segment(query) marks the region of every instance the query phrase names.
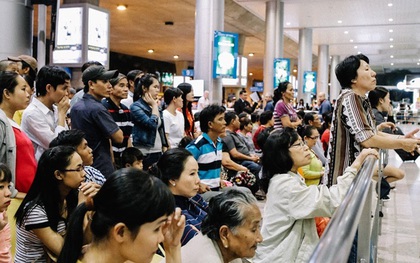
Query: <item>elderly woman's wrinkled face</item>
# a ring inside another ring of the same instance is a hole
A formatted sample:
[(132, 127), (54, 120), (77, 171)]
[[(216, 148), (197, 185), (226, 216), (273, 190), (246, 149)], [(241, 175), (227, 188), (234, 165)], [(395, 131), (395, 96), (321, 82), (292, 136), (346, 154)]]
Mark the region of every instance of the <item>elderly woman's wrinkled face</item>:
[(255, 205), (251, 205), (245, 212), (245, 219), (242, 225), (237, 227), (231, 234), (229, 240), (228, 248), (235, 256), (235, 258), (252, 258), (255, 254), (257, 248), (257, 244), (262, 242), (263, 239), (260, 230), (261, 218), (262, 220), (260, 209)]

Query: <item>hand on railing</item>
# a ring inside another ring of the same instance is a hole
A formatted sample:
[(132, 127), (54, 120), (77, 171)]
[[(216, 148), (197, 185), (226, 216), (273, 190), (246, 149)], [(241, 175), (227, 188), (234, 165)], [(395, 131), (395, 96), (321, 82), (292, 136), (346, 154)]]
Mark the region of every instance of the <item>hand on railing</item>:
[(367, 149), (363, 149), (361, 153), (360, 153), (352, 164), (351, 167), (356, 169), (359, 170), (367, 156), (371, 155), (378, 159), (379, 157), (378, 151), (374, 149), (370, 148), (365, 148)]

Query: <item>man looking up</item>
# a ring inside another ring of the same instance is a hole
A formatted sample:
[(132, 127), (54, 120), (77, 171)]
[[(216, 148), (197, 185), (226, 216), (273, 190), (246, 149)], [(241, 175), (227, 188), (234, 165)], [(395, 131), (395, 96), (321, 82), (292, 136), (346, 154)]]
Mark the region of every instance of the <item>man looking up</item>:
[(70, 106), (68, 95), (68, 90), (70, 86), (70, 76), (62, 68), (54, 66), (43, 66), (40, 70), (37, 76), (36, 84), (36, 96), (31, 102), (25, 111), (23, 112), (21, 125), (22, 129), (32, 141), (34, 148), (36, 161), (38, 160), (44, 151), (49, 148), (50, 142), (62, 131), (68, 129), (66, 122), (66, 114)]
[(118, 76), (118, 70), (112, 70), (108, 71), (102, 66), (98, 66), (94, 65), (89, 67), (83, 72), (82, 79), (84, 85), (84, 93), (83, 98), (74, 105), (71, 111), (72, 128), (81, 130), (85, 133), (88, 144), (92, 147), (93, 151), (94, 161), (92, 166), (99, 170), (107, 178), (113, 173), (114, 169), (111, 152), (111, 147), (110, 138), (113, 142), (122, 143), (124, 138), (122, 130), (117, 125), (108, 111), (101, 103), (101, 99), (109, 97), (111, 86), (109, 80)]

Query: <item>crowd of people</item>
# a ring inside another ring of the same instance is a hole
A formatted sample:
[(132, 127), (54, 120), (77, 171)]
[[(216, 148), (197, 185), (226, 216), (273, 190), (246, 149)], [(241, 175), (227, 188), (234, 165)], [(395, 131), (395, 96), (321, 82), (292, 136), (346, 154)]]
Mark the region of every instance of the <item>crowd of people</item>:
[[(257, 110), (259, 103), (250, 103), (246, 90), (241, 90), (231, 112), (221, 105), (211, 103), (208, 90), (198, 102), (198, 113), (193, 113), (194, 91), (188, 82), (168, 88), (163, 92), (164, 108), (160, 102), (161, 85), (156, 75), (134, 70), (125, 75), (115, 70), (107, 70), (99, 62), (89, 61), (82, 66), (83, 89), (76, 93), (70, 91), (70, 75), (60, 67), (44, 66), (38, 71), (35, 59), (26, 55), (0, 62), (0, 199), (0, 262), (99, 262), (202, 262), (241, 262), (244, 258), (256, 262), (307, 262), (321, 234), (314, 221), (320, 217), (330, 217), (339, 205), (366, 157), (378, 155), (376, 148), (401, 149), (410, 153), (418, 150), (417, 129), (407, 134), (392, 134), (396, 127), (388, 116), (390, 104), (388, 90), (376, 86), (376, 74), (369, 66), (369, 59), (361, 54), (347, 58), (336, 67), (336, 75), (343, 89), (333, 106), (321, 91), (318, 95), (318, 111), (307, 111), (302, 100), (294, 108), (295, 93), (291, 82), (283, 82), (270, 94), (265, 95), (265, 109)], [(384, 171), (386, 184), (404, 178), (403, 170), (387, 165)], [(262, 215), (257, 200), (265, 200), (265, 209)], [(348, 262), (354, 262), (357, 249), (353, 249)]]

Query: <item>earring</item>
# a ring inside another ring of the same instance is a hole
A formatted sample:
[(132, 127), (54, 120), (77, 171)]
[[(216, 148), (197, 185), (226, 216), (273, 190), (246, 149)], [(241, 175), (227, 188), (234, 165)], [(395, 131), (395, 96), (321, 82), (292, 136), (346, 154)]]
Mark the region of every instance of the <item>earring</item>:
[(176, 186), (176, 184), (174, 183), (171, 184), (174, 186)]

